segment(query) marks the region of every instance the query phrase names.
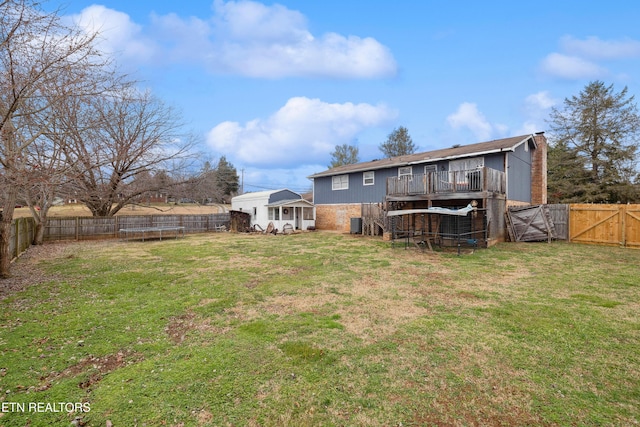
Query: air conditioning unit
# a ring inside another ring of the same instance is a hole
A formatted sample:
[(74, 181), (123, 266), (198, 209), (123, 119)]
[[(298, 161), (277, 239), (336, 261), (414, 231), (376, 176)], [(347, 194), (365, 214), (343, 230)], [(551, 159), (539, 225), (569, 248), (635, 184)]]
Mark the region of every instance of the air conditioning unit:
[(352, 217), (350, 223), (350, 233), (353, 234), (362, 234), (362, 218), (358, 217)]

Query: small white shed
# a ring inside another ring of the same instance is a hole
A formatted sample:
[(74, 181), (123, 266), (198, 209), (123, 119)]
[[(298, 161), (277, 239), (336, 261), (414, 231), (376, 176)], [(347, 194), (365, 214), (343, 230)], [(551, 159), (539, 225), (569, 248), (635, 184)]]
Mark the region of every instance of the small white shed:
[(232, 210), (240, 211), (251, 214), (251, 225), (259, 225), (262, 229), (266, 230), (271, 221), (277, 230), (282, 230), (287, 223), (297, 230), (305, 230), (311, 227), (315, 227), (315, 209), (314, 204), (304, 199), (299, 194), (287, 189), (248, 193), (232, 198)]

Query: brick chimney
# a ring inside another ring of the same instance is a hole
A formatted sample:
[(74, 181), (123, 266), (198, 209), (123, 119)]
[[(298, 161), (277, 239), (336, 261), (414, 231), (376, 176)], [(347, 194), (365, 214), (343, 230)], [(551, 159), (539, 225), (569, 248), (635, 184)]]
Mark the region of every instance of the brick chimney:
[(547, 203), (547, 156), (548, 146), (546, 137), (544, 136), (544, 132), (536, 132), (534, 137), (537, 147), (533, 153), (532, 164), (531, 202), (532, 205), (545, 204)]

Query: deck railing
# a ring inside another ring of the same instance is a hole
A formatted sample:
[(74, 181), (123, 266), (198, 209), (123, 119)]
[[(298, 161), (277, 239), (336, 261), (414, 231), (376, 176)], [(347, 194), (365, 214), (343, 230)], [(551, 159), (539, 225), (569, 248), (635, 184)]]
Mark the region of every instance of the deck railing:
[(396, 177), (391, 177), (387, 179), (387, 196), (401, 196), (458, 193), (481, 192), (492, 192), (506, 194), (506, 182), (505, 173), (497, 170), (486, 167), (476, 169), (460, 171), (446, 171), (430, 172), (425, 174)]

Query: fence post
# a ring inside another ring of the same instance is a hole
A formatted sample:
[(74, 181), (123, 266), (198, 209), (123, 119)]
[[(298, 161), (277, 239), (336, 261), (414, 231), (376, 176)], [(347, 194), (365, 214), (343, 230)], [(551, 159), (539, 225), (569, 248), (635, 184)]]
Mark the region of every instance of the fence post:
[(19, 218), (15, 220), (14, 239), (14, 252), (16, 253), (11, 254), (12, 259), (13, 258), (17, 258), (18, 255), (20, 250), (19, 247), (19, 228), (20, 218)]
[(619, 213), (621, 220), (620, 219), (621, 235), (621, 246), (626, 247), (626, 213), (625, 206), (620, 204), (619, 209)]
[(79, 218), (80, 217), (76, 216), (75, 221), (75, 237), (76, 241), (79, 240)]

